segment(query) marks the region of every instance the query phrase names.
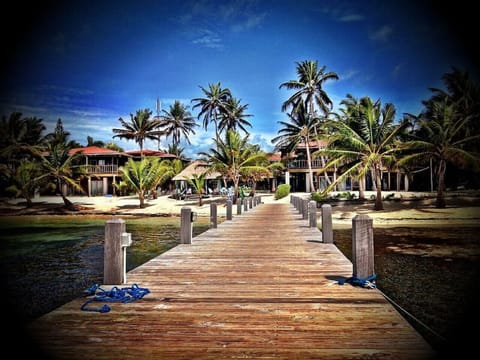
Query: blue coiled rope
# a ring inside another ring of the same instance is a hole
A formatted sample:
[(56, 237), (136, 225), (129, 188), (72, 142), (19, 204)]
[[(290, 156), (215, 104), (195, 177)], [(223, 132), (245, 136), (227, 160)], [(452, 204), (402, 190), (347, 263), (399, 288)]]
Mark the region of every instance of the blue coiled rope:
[(363, 278), (353, 277), (353, 276), (346, 279), (339, 280), (338, 283), (340, 285), (344, 285), (345, 283), (349, 283), (355, 286), (359, 286), (365, 288), (376, 288), (375, 280), (376, 278), (376, 274), (374, 274), (369, 277), (365, 278)]
[(104, 313), (111, 311), (111, 307), (106, 304), (99, 308), (91, 308), (87, 307), (90, 303), (95, 302), (116, 302), (129, 303), (137, 300), (150, 293), (149, 289), (140, 287), (136, 284), (134, 284), (130, 287), (119, 288), (115, 286), (110, 290), (106, 290), (102, 289), (99, 285), (96, 284), (85, 290), (86, 296), (94, 295), (94, 297), (86, 301), (81, 307), (81, 311), (88, 311)]

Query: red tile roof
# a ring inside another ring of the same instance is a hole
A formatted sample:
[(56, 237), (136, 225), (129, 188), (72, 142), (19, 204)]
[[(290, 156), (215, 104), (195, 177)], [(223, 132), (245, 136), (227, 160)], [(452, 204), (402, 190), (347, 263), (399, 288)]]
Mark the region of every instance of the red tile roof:
[(108, 149), (95, 146), (86, 146), (88, 147), (76, 148), (70, 149), (69, 154), (81, 153), (84, 155), (114, 155), (129, 156), (128, 154)]

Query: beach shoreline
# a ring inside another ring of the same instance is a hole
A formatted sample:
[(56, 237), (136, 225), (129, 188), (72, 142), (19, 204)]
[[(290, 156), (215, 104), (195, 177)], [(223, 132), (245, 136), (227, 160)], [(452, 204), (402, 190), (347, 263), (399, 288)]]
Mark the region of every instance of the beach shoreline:
[[(334, 228), (350, 228), (353, 217), (360, 214), (366, 214), (372, 218), (375, 226), (428, 226), (434, 224), (440, 226), (477, 226), (480, 222), (480, 193), (463, 191), (448, 193), (446, 197), (447, 206), (442, 209), (435, 208), (435, 193), (405, 192), (388, 192), (389, 199), (384, 200), (384, 210), (378, 211), (373, 210), (374, 201), (371, 194), (366, 194), (367, 200), (332, 200), (328, 202), (332, 207), (332, 219)], [(144, 208), (139, 208), (139, 199), (135, 196), (98, 196), (94, 197), (80, 196), (67, 197), (80, 209), (76, 211), (69, 211), (64, 208), (61, 197), (49, 196), (43, 196), (33, 200), (34, 206), (27, 209), (24, 199), (3, 199), (0, 203), (0, 216), (46, 215), (89, 215), (154, 216), (171, 217), (180, 216), (181, 207), (189, 207), (200, 216), (210, 216), (210, 203), (216, 203), (218, 208), (217, 212), (219, 217), (226, 217), (226, 197), (218, 196), (203, 199), (203, 205), (198, 207), (198, 199), (177, 200), (164, 195), (154, 199), (147, 199)], [(290, 203), (290, 196), (275, 201), (273, 193), (258, 193), (263, 203)], [(294, 195), (308, 197), (308, 193), (297, 193)], [(322, 209), (318, 209), (319, 215)]]

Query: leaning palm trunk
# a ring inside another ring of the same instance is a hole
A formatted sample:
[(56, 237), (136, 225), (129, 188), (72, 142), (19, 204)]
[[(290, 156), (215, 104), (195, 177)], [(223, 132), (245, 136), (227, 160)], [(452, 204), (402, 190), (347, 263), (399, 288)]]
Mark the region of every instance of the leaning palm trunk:
[(445, 179), (446, 167), (446, 163), (444, 160), (440, 160), (437, 171), (435, 172), (437, 173), (438, 185), (437, 189), (436, 206), (438, 208), (445, 208), (446, 205), (444, 191), (445, 193)]
[(78, 210), (77, 208), (65, 195), (62, 188), (62, 184), (60, 180), (58, 178), (57, 180), (57, 190), (60, 195), (61, 196), (64, 203), (64, 207), (69, 210), (73, 211), (77, 211)]

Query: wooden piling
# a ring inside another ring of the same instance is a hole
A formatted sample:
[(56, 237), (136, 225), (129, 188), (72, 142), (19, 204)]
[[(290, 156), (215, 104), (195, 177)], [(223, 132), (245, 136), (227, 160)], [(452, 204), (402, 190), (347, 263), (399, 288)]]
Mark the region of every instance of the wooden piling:
[(353, 273), (353, 277), (362, 278), (368, 278), (374, 274), (374, 254), (373, 231), (373, 220), (367, 215), (360, 214), (355, 216), (352, 220), (352, 253)]
[(210, 228), (217, 228), (217, 204), (214, 202), (210, 204)]
[(308, 208), (309, 200), (307, 199), (302, 199), (302, 217), (303, 219), (307, 219), (308, 217)]
[(226, 207), (226, 220), (232, 220), (232, 202), (231, 200), (227, 200)]
[(237, 198), (237, 215), (241, 215), (242, 211), (242, 202), (241, 198)]
[(107, 220), (105, 224), (104, 258), (104, 278), (103, 283), (108, 285), (123, 284), (123, 255), (121, 245), (122, 232), (125, 233), (126, 225), (124, 219), (113, 219), (111, 220)]
[(183, 244), (191, 244), (192, 242), (192, 213), (191, 208), (187, 207), (182, 207), (181, 210), (181, 236), (180, 243)]
[(317, 227), (317, 205), (316, 201), (313, 200), (309, 202), (309, 227)]
[(330, 204), (324, 204), (321, 206), (322, 212), (322, 234), (323, 242), (326, 243), (333, 243), (333, 234), (332, 213), (332, 209)]

